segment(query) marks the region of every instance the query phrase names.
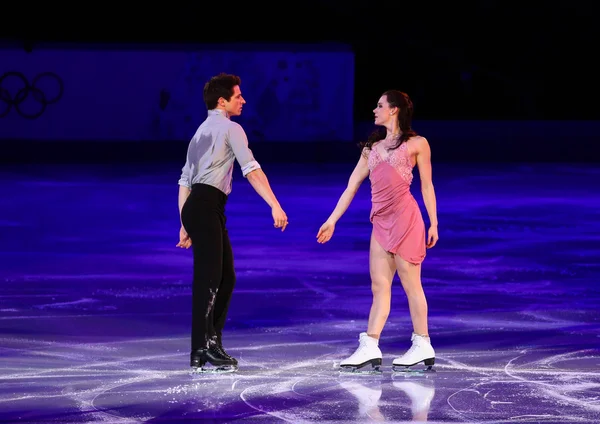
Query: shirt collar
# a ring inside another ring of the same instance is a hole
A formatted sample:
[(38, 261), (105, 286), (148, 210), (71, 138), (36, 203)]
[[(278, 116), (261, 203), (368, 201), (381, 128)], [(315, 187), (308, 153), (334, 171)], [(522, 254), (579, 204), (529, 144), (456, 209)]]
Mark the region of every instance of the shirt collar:
[(229, 119), (229, 115), (228, 114), (225, 110), (219, 109), (213, 109), (208, 111), (208, 116), (222, 116)]

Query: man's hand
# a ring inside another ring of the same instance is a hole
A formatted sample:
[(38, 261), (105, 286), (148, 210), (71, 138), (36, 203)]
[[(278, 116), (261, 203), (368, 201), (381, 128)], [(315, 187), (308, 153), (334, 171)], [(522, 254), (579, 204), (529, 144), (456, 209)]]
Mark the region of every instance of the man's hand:
[(284, 231), (288, 224), (288, 220), (287, 216), (283, 210), (280, 206), (274, 206), (272, 209), (272, 215), (274, 222), (274, 227), (277, 228), (281, 228), (281, 231)]
[(181, 226), (179, 234), (179, 239), (180, 237), (179, 243), (175, 246), (178, 247), (188, 249), (192, 246), (192, 242), (189, 236), (183, 226)]

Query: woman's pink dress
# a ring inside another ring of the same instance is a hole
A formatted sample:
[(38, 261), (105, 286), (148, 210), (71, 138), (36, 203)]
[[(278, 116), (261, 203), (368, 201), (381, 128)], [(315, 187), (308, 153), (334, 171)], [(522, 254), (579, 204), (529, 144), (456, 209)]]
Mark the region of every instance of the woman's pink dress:
[(395, 145), (396, 141), (387, 139), (375, 144), (369, 153), (368, 162), (370, 173), (372, 204), (370, 219), (373, 225), (373, 233), (375, 238), (385, 250), (399, 256), (410, 263), (417, 264), (422, 263), (426, 255), (426, 246), (425, 225), (418, 205), (410, 190), (413, 177), (413, 165), (407, 150), (406, 142), (393, 151), (386, 148)]

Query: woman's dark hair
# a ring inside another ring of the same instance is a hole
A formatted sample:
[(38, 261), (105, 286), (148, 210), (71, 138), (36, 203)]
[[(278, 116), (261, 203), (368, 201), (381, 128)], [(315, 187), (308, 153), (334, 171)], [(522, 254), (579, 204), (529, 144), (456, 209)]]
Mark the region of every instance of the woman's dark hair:
[[(389, 150), (394, 150), (410, 138), (418, 135), (412, 128), (413, 104), (410, 98), (406, 93), (396, 90), (389, 90), (382, 94), (387, 97), (386, 98), (390, 108), (397, 107), (399, 110), (398, 122), (401, 135), (394, 146), (390, 147)], [(373, 144), (385, 138), (387, 130), (383, 127), (377, 127), (369, 136), (367, 140), (359, 143), (361, 149), (365, 148), (369, 150), (372, 148)]]

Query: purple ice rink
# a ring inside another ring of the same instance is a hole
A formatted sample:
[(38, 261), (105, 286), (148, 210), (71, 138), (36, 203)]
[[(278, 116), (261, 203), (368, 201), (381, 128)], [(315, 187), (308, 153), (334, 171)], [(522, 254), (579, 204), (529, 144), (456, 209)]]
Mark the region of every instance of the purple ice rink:
[[(384, 359), (382, 376), (344, 376), (335, 369), (338, 362), (357, 348), (359, 333), (365, 330), (371, 299), (368, 264), (370, 188), (366, 180), (328, 245), (317, 244), (316, 231), (335, 206), (354, 164), (263, 166), (291, 222), (284, 234), (273, 228), (269, 209), (236, 169), (227, 213), (238, 278), (224, 335), (225, 348), (241, 362), (238, 373), (223, 375), (191, 375), (189, 371), (192, 253), (178, 248), (177, 182), (180, 165), (36, 165), (5, 167), (0, 171), (1, 204), (0, 279), (0, 419), (5, 422), (102, 423), (174, 422), (297, 423), (311, 422), (600, 423), (600, 324), (598, 279), (600, 267), (600, 167), (587, 165), (517, 164), (435, 164), (433, 170), (438, 203), (440, 242), (429, 252), (423, 266), (423, 282), (429, 305), (431, 338), (437, 353), (436, 374), (391, 374), (391, 360), (408, 349), (412, 330), (406, 299), (397, 277), (394, 283), (392, 311), (380, 343)], [(416, 178), (412, 188), (425, 214)]]

